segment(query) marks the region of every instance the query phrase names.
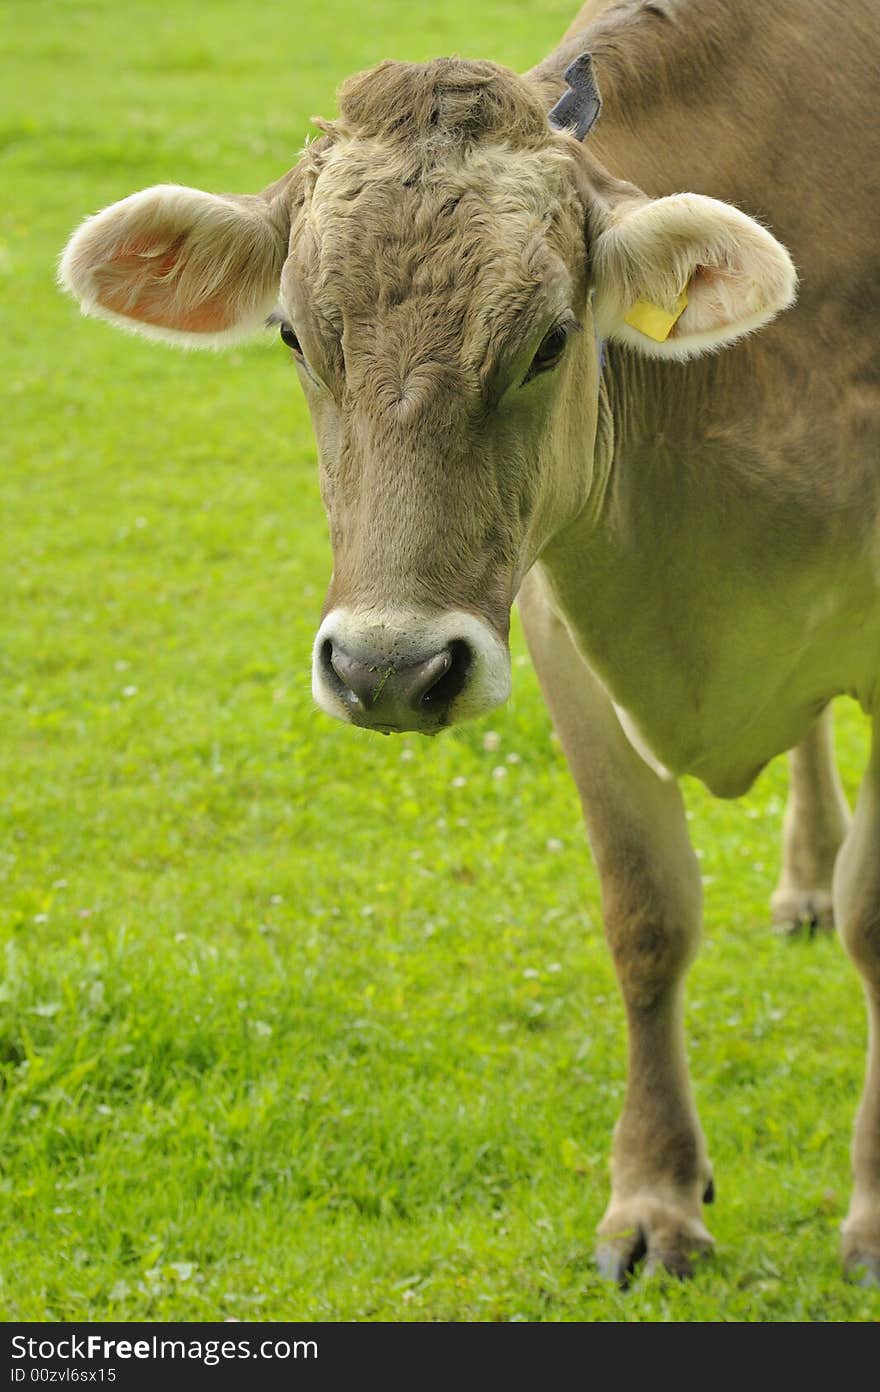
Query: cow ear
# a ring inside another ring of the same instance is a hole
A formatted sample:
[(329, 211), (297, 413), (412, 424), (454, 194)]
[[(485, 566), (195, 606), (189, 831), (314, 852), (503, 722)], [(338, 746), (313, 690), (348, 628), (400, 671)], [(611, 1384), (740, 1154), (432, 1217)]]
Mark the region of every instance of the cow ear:
[(625, 199), (608, 212), (606, 223), (592, 246), (596, 321), (600, 336), (621, 341), (651, 356), (685, 359), (718, 349), (764, 325), (795, 300), (797, 276), (788, 252), (766, 229), (733, 206), (697, 194), (680, 194), (651, 201)]
[(177, 185), (159, 185), (134, 194), (86, 220), (70, 239), (59, 264), (59, 283), (79, 300), (84, 313), (100, 317), (142, 335), (191, 346), (222, 346), (248, 335), (262, 324), (275, 303), (289, 239), (289, 198), (284, 179), (262, 196), (220, 196)]

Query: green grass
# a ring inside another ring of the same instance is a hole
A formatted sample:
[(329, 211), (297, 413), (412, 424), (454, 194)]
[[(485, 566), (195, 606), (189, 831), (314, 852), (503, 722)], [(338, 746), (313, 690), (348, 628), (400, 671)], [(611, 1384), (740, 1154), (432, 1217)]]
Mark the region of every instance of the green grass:
[[(862, 1076), (866, 1031), (860, 985), (836, 940), (782, 941), (767, 929), (786, 776), (780, 761), (737, 806), (687, 790), (708, 884), (706, 942), (690, 984), (689, 1027), (695, 1084), (719, 1183), (711, 1221), (719, 1252), (689, 1285), (659, 1279), (622, 1294), (598, 1281), (591, 1267), (592, 1232), (606, 1202), (608, 1138), (623, 1093), (623, 1016), (602, 936), (597, 889), (574, 794), (515, 628), (513, 700), (498, 715), (436, 741), (384, 740), (340, 727), (311, 709), (308, 655), (331, 565), (307, 414), (285, 354), (273, 342), (224, 356), (178, 355), (82, 320), (52, 287), (56, 254), (79, 217), (143, 185), (164, 180), (252, 192), (281, 174), (346, 73), (389, 55), (413, 59), (456, 50), (525, 67), (554, 43), (575, 7), (560, 0), (421, 6), (329, 0), (317, 7), (238, 1), (34, 3), (7, 7), (2, 22), (0, 258), (3, 404), (2, 921), (0, 1318), (27, 1319), (857, 1320), (878, 1317), (878, 1297), (842, 1283), (836, 1234), (847, 1203), (849, 1134)], [(844, 704), (838, 738), (847, 787), (853, 794), (866, 752), (863, 719)]]

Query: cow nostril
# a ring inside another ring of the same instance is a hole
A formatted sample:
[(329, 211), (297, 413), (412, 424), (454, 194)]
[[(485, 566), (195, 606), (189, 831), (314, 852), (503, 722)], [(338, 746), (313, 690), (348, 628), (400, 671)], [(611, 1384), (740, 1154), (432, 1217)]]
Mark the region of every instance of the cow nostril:
[(351, 658), (342, 648), (335, 646), (333, 640), (328, 638), (321, 645), (319, 659), (324, 680), (331, 690), (350, 708), (368, 707), (372, 704), (373, 692), (376, 682), (376, 670)]
[(324, 678), (337, 694), (350, 694), (334, 665), (334, 646), (332, 640), (328, 638), (321, 645), (319, 655), (320, 664)]
[(375, 704), (383, 684), (383, 674), (378, 666), (364, 662), (352, 656), (328, 638), (321, 646), (320, 659), (325, 677), (331, 687), (348, 705), (368, 709)]
[(437, 658), (429, 660), (433, 671), (428, 673), (429, 680), (422, 688), (413, 704), (431, 710), (447, 709), (464, 688), (471, 663), (471, 652), (467, 643), (462, 640), (452, 640)]

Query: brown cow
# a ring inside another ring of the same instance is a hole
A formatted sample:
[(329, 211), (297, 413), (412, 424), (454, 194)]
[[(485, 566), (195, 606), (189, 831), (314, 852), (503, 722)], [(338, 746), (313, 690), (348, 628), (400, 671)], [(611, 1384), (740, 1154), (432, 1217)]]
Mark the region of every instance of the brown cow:
[(864, 981), (872, 1030), (867, 1081), (855, 1128), (853, 1201), (842, 1234), (848, 1270), (880, 1282), (880, 755), (876, 743), (852, 825), (834, 767), (827, 711), (835, 694), (851, 692), (872, 716), (880, 705), (880, 544), (876, 259), (880, 5), (819, 0), (593, 0), (551, 56), (523, 78), (487, 62), (385, 63), (343, 85), (339, 113), (286, 176), (258, 197), (223, 197), (171, 185), (139, 192), (88, 220), (70, 241), (60, 275), (88, 312), (161, 339), (223, 344), (275, 317), (298, 365), (317, 433), (335, 568), (314, 650), (314, 696), (329, 714), (371, 729), (435, 731), (500, 703), (509, 692), (508, 619), (516, 594), (543, 689), (579, 790), (602, 884), (607, 933), (629, 1016), (628, 1092), (614, 1142), (612, 1199), (600, 1228), (600, 1266), (620, 1280), (640, 1257), (678, 1273), (711, 1244), (700, 1213), (712, 1176), (688, 1081), (682, 1020), (683, 981), (699, 932), (701, 882), (675, 778), (689, 772), (723, 797), (743, 793), (769, 758), (792, 747), (793, 787), (775, 915), (785, 925), (834, 917)]

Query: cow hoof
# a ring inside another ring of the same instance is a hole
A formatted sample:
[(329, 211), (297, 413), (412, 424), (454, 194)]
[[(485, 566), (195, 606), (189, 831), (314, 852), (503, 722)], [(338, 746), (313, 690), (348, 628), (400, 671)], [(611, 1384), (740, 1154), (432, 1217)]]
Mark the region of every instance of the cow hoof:
[(845, 1277), (850, 1281), (865, 1288), (880, 1289), (880, 1218), (870, 1218), (845, 1224), (843, 1228), (841, 1251)]
[(834, 931), (834, 917), (831, 893), (827, 890), (786, 890), (776, 892), (771, 899), (772, 920), (775, 931), (786, 936), (804, 935), (810, 937), (821, 931)]
[(864, 1256), (858, 1255), (847, 1261), (844, 1269), (846, 1278), (851, 1282), (864, 1288), (880, 1290), (880, 1257), (868, 1255)]
[(680, 1278), (692, 1276), (697, 1260), (712, 1251), (713, 1239), (700, 1221), (665, 1203), (634, 1200), (613, 1206), (600, 1226), (595, 1261), (602, 1277), (626, 1289), (640, 1262), (646, 1275), (664, 1272)]

